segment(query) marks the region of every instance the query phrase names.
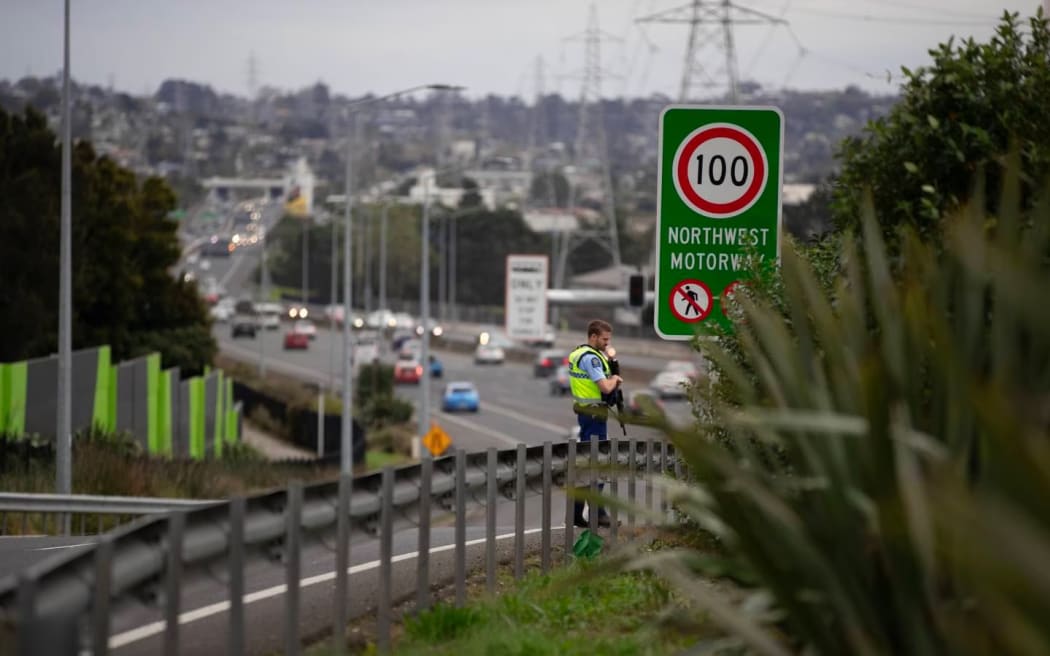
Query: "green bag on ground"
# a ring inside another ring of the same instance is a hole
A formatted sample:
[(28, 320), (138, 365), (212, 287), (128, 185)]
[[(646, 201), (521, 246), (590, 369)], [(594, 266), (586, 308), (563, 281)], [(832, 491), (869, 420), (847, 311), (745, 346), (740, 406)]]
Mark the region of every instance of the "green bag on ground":
[(584, 529), (576, 540), (573, 546), (573, 553), (576, 558), (592, 559), (600, 553), (604, 542), (603, 538), (596, 533), (592, 532), (588, 529)]

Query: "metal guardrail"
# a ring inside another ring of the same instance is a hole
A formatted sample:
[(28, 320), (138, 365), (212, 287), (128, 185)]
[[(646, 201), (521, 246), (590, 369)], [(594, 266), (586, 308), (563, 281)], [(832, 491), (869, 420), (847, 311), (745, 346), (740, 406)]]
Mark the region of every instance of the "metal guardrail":
[[(464, 602), (466, 567), (466, 511), (469, 497), (486, 508), (486, 572), (491, 587), (495, 579), (495, 508), (500, 495), (515, 500), (514, 572), (523, 575), (525, 497), (542, 495), (541, 566), (545, 571), (551, 566), (552, 486), (562, 482), (567, 488), (590, 484), (592, 493), (598, 493), (597, 476), (583, 482), (576, 472), (582, 468), (619, 467), (606, 492), (617, 497), (620, 480), (626, 477), (628, 499), (634, 501), (638, 471), (645, 475), (645, 507), (653, 509), (652, 476), (658, 472), (682, 473), (682, 464), (667, 441), (613, 439), (599, 442), (568, 442), (450, 455), (359, 477), (304, 486), (294, 482), (285, 490), (171, 511), (166, 516), (148, 516), (104, 536), (98, 543), (77, 553), (60, 555), (0, 582), (0, 626), (15, 627), (20, 653), (72, 654), (88, 648), (96, 654), (108, 654), (111, 628), (117, 613), (144, 600), (163, 623), (165, 653), (177, 653), (182, 585), (193, 576), (214, 576), (219, 571), (228, 587), (229, 619), (227, 653), (242, 654), (245, 646), (244, 573), (247, 562), (259, 558), (282, 562), (286, 571), (285, 620), (286, 653), (298, 653), (300, 559), (304, 546), (325, 545), (335, 553), (335, 585), (332, 603), (337, 651), (348, 619), (348, 553), (351, 531), (361, 531), (380, 541), (378, 622), (380, 649), (390, 646), (392, 533), (407, 526), (418, 526), (417, 607), (429, 605), (429, 563), (431, 528), (435, 510), (455, 515), (455, 579), (457, 603)], [(567, 495), (564, 512), (565, 527), (573, 524), (573, 501)], [(617, 510), (614, 504), (609, 537), (615, 541), (618, 531)], [(564, 556), (570, 558), (573, 532), (565, 530)], [(591, 529), (597, 529), (597, 513), (590, 513)]]
[[(13, 493), (1, 492), (0, 497), (0, 536), (7, 535), (9, 525), (21, 526), (20, 534), (27, 535), (38, 527), (46, 534), (80, 535), (99, 534), (131, 521), (142, 515), (164, 513), (177, 510), (185, 510), (221, 502), (217, 501), (109, 496)], [(53, 530), (48, 532), (49, 522)]]
[(121, 514), (134, 515), (164, 513), (177, 510), (186, 510), (222, 502), (218, 500), (195, 500), (115, 496), (40, 494), (0, 492), (0, 512), (44, 513), (55, 513)]

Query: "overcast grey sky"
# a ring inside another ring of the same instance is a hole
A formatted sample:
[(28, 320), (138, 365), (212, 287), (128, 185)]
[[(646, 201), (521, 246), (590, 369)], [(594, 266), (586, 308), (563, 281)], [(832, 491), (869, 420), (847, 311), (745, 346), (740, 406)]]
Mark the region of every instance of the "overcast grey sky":
[[(173, 76), (207, 83), (219, 90), (247, 96), (250, 58), (254, 53), (258, 83), (290, 91), (321, 80), (341, 94), (383, 93), (425, 83), (445, 82), (467, 86), (466, 95), (477, 98), (489, 93), (533, 98), (537, 88), (537, 59), (542, 57), (544, 90), (578, 97), (584, 62), (584, 41), (568, 38), (584, 34), (592, 4), (609, 40), (602, 43), (603, 96), (638, 96), (658, 92), (677, 97), (689, 29), (685, 24), (637, 24), (634, 19), (690, 4), (687, 0), (143, 0), (72, 0), (72, 74), (77, 80), (109, 85), (138, 94), (155, 91), (160, 81)], [(930, 61), (926, 51), (953, 35), (988, 40), (1003, 9), (1031, 16), (1043, 0), (733, 0), (738, 5), (785, 19), (791, 26), (744, 25), (734, 30), (740, 76), (774, 88), (841, 88), (852, 83), (877, 94), (896, 92), (901, 66), (918, 67)], [(0, 79), (53, 74), (61, 69), (63, 0), (0, 0)], [(723, 76), (716, 50), (707, 48), (712, 76)]]

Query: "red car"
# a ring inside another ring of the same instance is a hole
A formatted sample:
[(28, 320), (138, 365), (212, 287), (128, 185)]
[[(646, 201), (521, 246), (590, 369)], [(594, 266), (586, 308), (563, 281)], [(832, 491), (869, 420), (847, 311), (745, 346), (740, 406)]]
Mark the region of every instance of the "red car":
[(306, 333), (291, 331), (286, 333), (285, 332), (283, 345), (285, 350), (292, 349), (308, 349), (309, 345), (309, 337)]
[(419, 384), (423, 373), (423, 367), (417, 360), (401, 360), (394, 365), (393, 379), (395, 383), (408, 383)]

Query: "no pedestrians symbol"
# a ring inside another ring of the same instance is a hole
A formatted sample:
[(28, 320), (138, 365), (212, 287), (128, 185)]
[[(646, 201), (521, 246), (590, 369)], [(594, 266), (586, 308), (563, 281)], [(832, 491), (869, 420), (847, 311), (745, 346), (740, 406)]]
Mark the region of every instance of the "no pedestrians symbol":
[(740, 126), (723, 123), (713, 123), (695, 130), (682, 141), (675, 154), (673, 165), (674, 184), (682, 201), (697, 213), (714, 219), (728, 219), (746, 211), (760, 198), (768, 179), (768, 164), (765, 153), (755, 136)]
[(669, 301), (670, 310), (675, 317), (684, 322), (694, 323), (704, 320), (710, 313), (713, 305), (711, 292), (707, 285), (700, 281), (691, 279), (681, 281), (673, 287)]

